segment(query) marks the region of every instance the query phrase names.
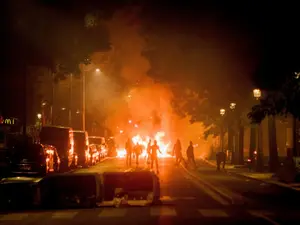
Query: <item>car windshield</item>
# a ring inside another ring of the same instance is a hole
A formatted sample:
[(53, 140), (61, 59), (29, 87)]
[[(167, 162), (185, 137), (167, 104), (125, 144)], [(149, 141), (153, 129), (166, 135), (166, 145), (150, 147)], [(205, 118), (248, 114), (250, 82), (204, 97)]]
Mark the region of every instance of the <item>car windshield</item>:
[(18, 144), (12, 148), (11, 151), (11, 158), (13, 161), (18, 160), (16, 161), (25, 159), (31, 161), (41, 161), (44, 156), (43, 148), (39, 145), (31, 144)]
[(102, 138), (98, 137), (100, 138), (94, 137), (89, 137), (89, 144), (95, 144), (99, 145), (103, 144), (102, 141), (103, 143)]

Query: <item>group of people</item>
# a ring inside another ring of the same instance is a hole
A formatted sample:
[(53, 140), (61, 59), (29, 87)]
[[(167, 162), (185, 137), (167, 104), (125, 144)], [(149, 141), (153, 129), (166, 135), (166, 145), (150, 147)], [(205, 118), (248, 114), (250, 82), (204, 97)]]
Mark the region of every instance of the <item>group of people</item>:
[[(131, 162), (133, 157), (135, 157), (136, 163), (137, 168), (139, 164), (139, 157), (143, 151), (144, 149), (143, 145), (142, 145), (139, 143), (134, 144), (132, 140), (129, 137), (125, 145), (126, 155), (126, 164), (129, 168), (131, 166)], [(156, 167), (157, 173), (159, 173), (158, 164), (158, 152), (161, 153), (161, 152), (158, 145), (156, 140), (154, 140), (154, 144), (152, 146), (152, 142), (150, 139), (147, 146), (147, 163), (151, 165), (151, 169), (153, 169), (154, 164), (154, 162)]]
[[(196, 164), (194, 154), (194, 147), (192, 141), (190, 141), (189, 145), (186, 151), (187, 161), (184, 160), (182, 153), (182, 147), (181, 143), (179, 139), (178, 138), (173, 148), (173, 156), (175, 156), (176, 160), (176, 165), (180, 165), (179, 164), (184, 162), (185, 166), (191, 165), (195, 168), (197, 167)], [(136, 161), (136, 165), (138, 168), (139, 162), (139, 158), (142, 153), (144, 149), (144, 146), (139, 143), (134, 144), (131, 138), (128, 138), (125, 145), (126, 155), (126, 165), (127, 167), (131, 167), (132, 159), (134, 156)], [(151, 140), (149, 140), (147, 147), (147, 153), (146, 157), (147, 161), (147, 164), (150, 164), (151, 169), (153, 169), (154, 163), (158, 174), (159, 173), (158, 160), (158, 153), (162, 153), (161, 152), (158, 145), (156, 140), (155, 139), (153, 145)]]
[(195, 169), (197, 166), (195, 161), (194, 152), (194, 146), (191, 140), (189, 144), (189, 145), (186, 151), (187, 161), (187, 163), (184, 159), (182, 153), (182, 147), (181, 143), (179, 139), (178, 138), (173, 148), (173, 155), (175, 156), (176, 160), (176, 165), (179, 165), (180, 163), (184, 163), (185, 166), (190, 165), (192, 165)]

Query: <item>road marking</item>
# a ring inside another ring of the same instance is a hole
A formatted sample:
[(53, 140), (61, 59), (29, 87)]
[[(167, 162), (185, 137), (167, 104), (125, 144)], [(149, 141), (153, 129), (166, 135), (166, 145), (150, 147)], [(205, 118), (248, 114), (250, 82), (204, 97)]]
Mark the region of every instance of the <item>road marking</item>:
[(72, 219), (79, 213), (77, 212), (71, 211), (68, 211), (64, 212), (54, 212), (52, 215), (52, 219)]
[(153, 216), (177, 216), (176, 210), (175, 209), (171, 207), (164, 206), (162, 207), (154, 207), (150, 209), (150, 215)]
[(229, 217), (229, 215), (225, 212), (221, 210), (213, 209), (204, 209), (202, 210), (198, 210), (201, 215), (205, 217)]
[(114, 208), (107, 208), (109, 209), (104, 209), (100, 212), (98, 216), (101, 217), (124, 217), (126, 213), (126, 209)]
[(280, 224), (266, 216), (270, 216), (273, 214), (270, 212), (264, 211), (260, 211), (250, 210), (248, 212), (253, 216), (264, 219), (265, 220), (274, 225), (280, 225)]
[(0, 221), (19, 221), (24, 219), (28, 217), (28, 214), (20, 213), (14, 213), (16, 214), (12, 213), (14, 214), (9, 214), (5, 215), (0, 218)]
[(195, 179), (199, 179), (200, 178), (195, 178), (195, 176), (193, 175), (188, 171), (184, 168), (188, 176), (184, 176), (192, 182), (200, 189), (203, 191), (212, 198), (216, 201), (223, 205), (230, 205), (230, 203), (224, 199), (221, 195), (216, 193), (213, 191), (214, 189), (211, 190), (210, 188), (206, 187), (198, 180)]

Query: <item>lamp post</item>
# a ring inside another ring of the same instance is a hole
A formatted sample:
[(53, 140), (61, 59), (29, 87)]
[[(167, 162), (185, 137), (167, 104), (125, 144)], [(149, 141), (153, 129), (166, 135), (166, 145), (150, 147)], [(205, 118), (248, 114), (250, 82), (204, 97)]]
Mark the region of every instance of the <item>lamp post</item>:
[[(262, 128), (261, 121), (257, 126), (258, 133), (257, 136), (257, 154), (256, 167), (256, 171), (258, 172), (262, 172), (263, 170), (263, 164), (264, 166), (263, 159), (262, 142)], [(260, 100), (262, 94), (260, 89), (254, 89), (253, 91), (253, 95), (254, 97), (257, 101)]]
[(43, 117), (41, 113), (38, 113), (37, 116), (38, 122), (38, 126), (37, 126), (40, 131), (42, 125), (42, 121)]
[(236, 108), (236, 103), (232, 102), (231, 104), (230, 102), (230, 109), (233, 110)]
[[(87, 66), (85, 66), (82, 73), (82, 130), (86, 131), (86, 74), (89, 70), (86, 69)], [(96, 68), (95, 71), (96, 73), (100, 73), (102, 71), (98, 68)]]
[(237, 155), (236, 156), (235, 142), (236, 142), (235, 138), (235, 133), (233, 129), (234, 119), (235, 119), (233, 113), (236, 107), (236, 103), (233, 102), (229, 104), (230, 112), (230, 116), (228, 126), (228, 148), (231, 152), (231, 163), (234, 164), (235, 164), (236, 159)]
[(224, 139), (223, 124), (223, 118), (225, 114), (226, 110), (224, 109), (220, 109), (220, 114), (222, 118), (221, 125), (220, 140), (221, 144), (220, 142), (221, 151), (224, 152)]

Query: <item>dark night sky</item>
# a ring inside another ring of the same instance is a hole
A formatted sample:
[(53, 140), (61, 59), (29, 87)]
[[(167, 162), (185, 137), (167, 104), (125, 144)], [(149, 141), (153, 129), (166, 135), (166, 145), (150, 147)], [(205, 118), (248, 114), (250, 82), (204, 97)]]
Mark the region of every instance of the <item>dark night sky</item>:
[[(65, 12), (67, 17), (80, 18), (88, 11), (92, 9), (99, 9), (103, 10), (105, 17), (109, 18), (114, 8), (119, 8), (128, 3), (142, 3), (145, 7), (139, 21), (143, 23), (145, 28), (154, 32), (164, 32), (169, 34), (176, 33), (181, 33), (197, 35), (203, 38), (210, 38), (209, 31), (209, 24), (216, 21), (221, 24), (219, 33), (214, 34), (221, 39), (223, 34), (227, 38), (232, 36), (241, 37), (240, 42), (245, 38), (247, 44), (251, 43), (252, 50), (244, 60), (255, 61), (256, 68), (251, 68), (251, 78), (254, 85), (264, 88), (271, 88), (276, 87), (284, 75), (299, 68), (300, 63), (299, 52), (300, 48), (299, 25), (300, 19), (298, 9), (295, 4), (291, 4), (281, 1), (255, 1), (218, 1), (214, 0), (200, 1), (95, 1), (76, 1), (68, 0), (62, 1), (46, 0), (42, 1), (28, 1), (35, 2), (56, 10)], [(3, 50), (4, 57), (1, 61), (2, 75), (1, 89), (0, 98), (2, 110), (6, 108), (17, 108), (12, 106), (12, 102), (20, 102), (22, 95), (20, 87), (22, 83), (19, 77), (22, 71), (20, 66), (24, 64), (26, 60), (32, 56), (33, 60), (44, 59), (43, 57), (34, 58), (41, 53), (35, 51), (35, 46), (29, 45), (22, 40), (22, 37), (16, 35), (11, 30), (13, 18), (10, 10), (15, 1), (4, 0), (2, 3), (1, 11), (3, 27), (3, 33), (1, 45)], [(223, 45), (232, 45), (234, 48), (235, 43), (227, 43)], [(237, 49), (242, 43), (237, 43), (236, 45)]]

